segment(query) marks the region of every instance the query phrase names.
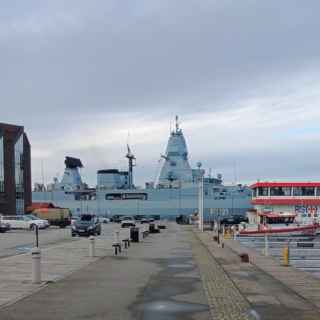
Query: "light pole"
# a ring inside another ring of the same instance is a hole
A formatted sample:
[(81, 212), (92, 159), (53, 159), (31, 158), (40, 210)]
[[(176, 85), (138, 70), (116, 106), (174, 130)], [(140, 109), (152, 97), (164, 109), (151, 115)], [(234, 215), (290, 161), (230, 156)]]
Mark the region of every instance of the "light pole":
[(203, 213), (204, 205), (204, 193), (203, 178), (203, 174), (200, 170), (200, 176), (198, 182), (198, 198), (199, 196), (198, 202), (198, 206), (199, 224), (199, 229), (202, 233), (203, 232), (203, 228), (204, 220), (203, 222), (204, 216), (204, 211)]
[(179, 180), (179, 213), (177, 214), (181, 215), (181, 180)]

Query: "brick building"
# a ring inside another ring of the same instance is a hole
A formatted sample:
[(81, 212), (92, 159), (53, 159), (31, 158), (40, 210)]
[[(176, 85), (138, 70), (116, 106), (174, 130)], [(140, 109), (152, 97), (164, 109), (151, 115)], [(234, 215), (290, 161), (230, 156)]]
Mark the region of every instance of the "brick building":
[(24, 131), (24, 127), (1, 123), (0, 124), (0, 214), (23, 214), (27, 206), (31, 205), (32, 201), (31, 186), (31, 149), (29, 141)]

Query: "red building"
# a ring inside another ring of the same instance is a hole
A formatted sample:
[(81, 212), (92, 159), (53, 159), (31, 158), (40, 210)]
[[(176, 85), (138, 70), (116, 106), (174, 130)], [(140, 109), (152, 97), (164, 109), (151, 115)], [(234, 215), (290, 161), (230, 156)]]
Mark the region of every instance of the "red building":
[(257, 182), (251, 186), (253, 194), (252, 197), (252, 203), (257, 211), (289, 212), (296, 213), (298, 220), (312, 219), (316, 219), (320, 218), (320, 182)]

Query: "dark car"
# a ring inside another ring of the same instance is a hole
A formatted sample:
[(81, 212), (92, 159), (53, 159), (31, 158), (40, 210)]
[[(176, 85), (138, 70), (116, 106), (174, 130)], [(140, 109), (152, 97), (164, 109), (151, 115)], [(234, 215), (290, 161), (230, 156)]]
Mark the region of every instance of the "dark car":
[(222, 224), (220, 225), (233, 225), (240, 224), (242, 222), (248, 222), (248, 219), (246, 217), (239, 215), (235, 215), (233, 216), (227, 217), (222, 219), (220, 223)]
[(155, 220), (160, 220), (161, 219), (160, 215), (154, 214), (156, 215), (154, 215), (149, 216)]
[(135, 221), (141, 221), (147, 217), (144, 215), (135, 215), (133, 216)]
[(116, 223), (120, 223), (122, 220), (123, 215), (119, 214), (120, 215), (116, 215), (112, 216), (111, 221), (112, 222)]
[(0, 233), (5, 233), (5, 232), (10, 230), (10, 224), (6, 223), (4, 223), (0, 221)]
[(100, 235), (101, 233), (101, 224), (99, 220), (95, 215), (87, 214), (83, 214), (78, 217), (75, 221), (72, 226), (71, 233), (73, 237), (77, 235), (82, 236)]

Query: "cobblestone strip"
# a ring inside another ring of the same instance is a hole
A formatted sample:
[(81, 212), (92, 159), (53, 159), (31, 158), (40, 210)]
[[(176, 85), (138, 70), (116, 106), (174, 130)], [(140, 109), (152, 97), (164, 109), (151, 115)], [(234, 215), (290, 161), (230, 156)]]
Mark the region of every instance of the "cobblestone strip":
[(203, 284), (209, 303), (210, 310), (213, 320), (249, 320), (253, 318), (249, 316), (250, 305), (241, 294), (235, 285), (228, 276), (201, 241), (192, 231), (191, 234), (191, 239), (193, 255), (198, 266), (199, 267)]

